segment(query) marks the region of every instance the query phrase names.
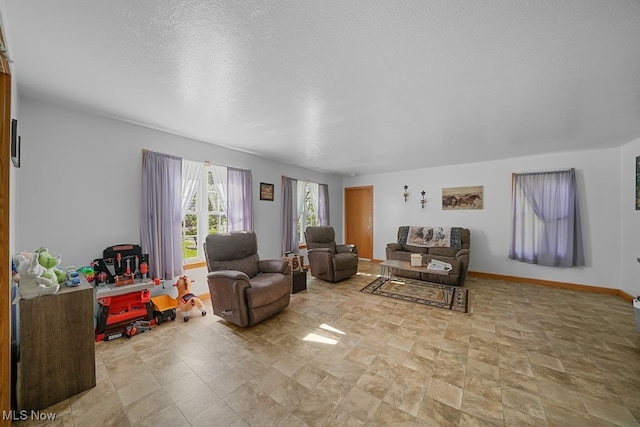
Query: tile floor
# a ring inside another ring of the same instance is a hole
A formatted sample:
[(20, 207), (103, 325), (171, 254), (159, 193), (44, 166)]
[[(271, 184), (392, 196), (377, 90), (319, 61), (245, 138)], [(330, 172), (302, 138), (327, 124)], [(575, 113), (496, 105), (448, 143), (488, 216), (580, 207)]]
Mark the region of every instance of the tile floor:
[[(470, 289), (472, 313), (468, 315), (358, 292), (377, 275), (379, 267), (363, 260), (357, 277), (334, 285), (308, 277), (308, 291), (293, 295), (289, 308), (254, 328), (240, 329), (214, 316), (208, 302), (209, 315), (186, 322), (166, 322), (141, 335), (96, 344), (97, 386), (44, 411), (57, 413), (56, 421), (46, 425), (75, 426), (497, 426), (640, 426), (640, 341), (631, 304), (615, 296), (470, 277), (465, 285)], [(40, 425), (34, 421), (14, 423), (19, 426)]]

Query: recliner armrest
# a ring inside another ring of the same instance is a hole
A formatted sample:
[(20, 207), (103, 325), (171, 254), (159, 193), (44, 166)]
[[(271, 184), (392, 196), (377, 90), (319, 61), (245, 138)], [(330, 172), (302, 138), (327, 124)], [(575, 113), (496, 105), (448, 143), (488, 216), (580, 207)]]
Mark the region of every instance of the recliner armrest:
[(286, 260), (272, 259), (267, 260), (260, 260), (258, 264), (259, 271), (262, 273), (274, 273), (289, 274), (291, 273), (289, 264)]
[(308, 249), (308, 254), (315, 253), (326, 253), (333, 254), (333, 252), (331, 249), (327, 248), (314, 248), (312, 249)]
[(396, 243), (388, 243), (387, 246), (387, 248), (391, 249), (393, 251), (399, 251), (403, 250), (402, 244)]
[(309, 249), (307, 253), (312, 272), (312, 274), (320, 275), (328, 272), (332, 265), (332, 260), (335, 254), (331, 249), (325, 248), (316, 248), (312, 249)]
[(336, 245), (336, 252), (339, 253), (350, 253), (357, 254), (357, 248), (355, 245), (351, 244), (342, 244), (340, 245)]
[(463, 257), (469, 257), (470, 251), (469, 249), (462, 249), (455, 253), (456, 260), (457, 259), (459, 259)]
[(214, 271), (207, 274), (207, 278), (222, 278), (232, 280), (244, 280), (248, 282), (250, 280), (247, 274), (243, 272), (235, 270), (217, 270), (219, 271)]

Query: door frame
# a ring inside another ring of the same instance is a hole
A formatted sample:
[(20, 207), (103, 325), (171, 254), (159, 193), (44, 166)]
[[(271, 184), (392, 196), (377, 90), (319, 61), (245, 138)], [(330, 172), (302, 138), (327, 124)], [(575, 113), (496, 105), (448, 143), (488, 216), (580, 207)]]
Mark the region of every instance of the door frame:
[[(12, 281), (11, 276), (10, 241), (10, 170), (12, 163), (10, 156), (10, 127), (12, 114), (11, 109), (11, 73), (8, 61), (3, 53), (0, 57), (0, 104), (3, 110), (0, 119), (0, 213), (0, 228), (2, 232), (0, 247), (0, 259), (5, 260), (0, 263), (0, 388), (0, 409), (5, 414), (9, 414), (11, 409), (11, 314), (11, 287)], [(5, 46), (4, 32), (0, 21), (0, 43)], [(11, 421), (2, 416), (1, 425), (6, 426), (11, 426)]]

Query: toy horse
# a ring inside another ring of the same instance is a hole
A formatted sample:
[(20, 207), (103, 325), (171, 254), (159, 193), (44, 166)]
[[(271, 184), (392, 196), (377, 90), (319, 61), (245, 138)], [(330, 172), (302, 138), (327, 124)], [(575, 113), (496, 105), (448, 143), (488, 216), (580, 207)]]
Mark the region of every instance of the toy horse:
[(191, 291), (191, 280), (185, 275), (179, 277), (175, 285), (178, 291), (177, 304), (177, 308), (182, 314), (184, 322), (189, 321), (189, 314), (196, 305), (200, 310), (202, 316), (206, 315), (206, 311), (203, 302), (195, 295)]

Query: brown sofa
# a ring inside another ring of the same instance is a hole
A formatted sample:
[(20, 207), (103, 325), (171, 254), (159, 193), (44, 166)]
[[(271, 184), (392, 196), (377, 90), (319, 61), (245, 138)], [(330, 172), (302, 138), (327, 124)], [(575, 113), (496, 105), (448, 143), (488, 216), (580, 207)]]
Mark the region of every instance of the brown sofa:
[(336, 244), (335, 237), (335, 230), (330, 226), (311, 226), (306, 228), (304, 233), (307, 247), (310, 266), (312, 276), (331, 282), (336, 282), (350, 277), (356, 274), (358, 269), (358, 261), (357, 249), (355, 245)]
[[(407, 232), (408, 226), (401, 226), (398, 230), (398, 234), (397, 241), (393, 243), (388, 243), (386, 247), (386, 259), (410, 262), (412, 253), (417, 253), (421, 255), (422, 265), (427, 265), (433, 259), (443, 261), (452, 265), (452, 269), (449, 274), (449, 280), (452, 285), (463, 285), (465, 281), (469, 263), (470, 249), (470, 229), (459, 228), (455, 235), (460, 237), (459, 241), (451, 247), (433, 247), (415, 246), (407, 243)], [(440, 277), (427, 273), (417, 273), (412, 271), (400, 269), (393, 269), (393, 274), (398, 276), (434, 282), (439, 282)], [(454, 234), (453, 227), (452, 234)]]
[(257, 239), (254, 232), (244, 231), (225, 234), (211, 234), (207, 236), (204, 246), (209, 273), (207, 277), (214, 313), (218, 316), (241, 327), (252, 326), (274, 315), (289, 305), (292, 288), (291, 272), (288, 262), (282, 259), (260, 260), (257, 251)]

